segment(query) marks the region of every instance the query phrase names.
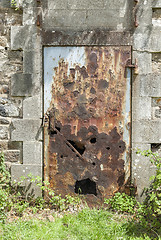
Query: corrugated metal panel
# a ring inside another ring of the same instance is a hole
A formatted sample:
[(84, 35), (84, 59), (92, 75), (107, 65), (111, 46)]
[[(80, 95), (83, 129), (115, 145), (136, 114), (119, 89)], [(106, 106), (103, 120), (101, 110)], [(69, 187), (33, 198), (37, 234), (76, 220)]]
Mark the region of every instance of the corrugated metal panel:
[(44, 47), (44, 114), (49, 117), (48, 121), (45, 125), (44, 135), (45, 143), (45, 177), (56, 191), (62, 194), (74, 193), (93, 194), (100, 198), (111, 196), (114, 192), (123, 187), (130, 175), (130, 97), (131, 93), (130, 76), (131, 78), (130, 70), (125, 67), (128, 59), (131, 59), (131, 47), (111, 47)]

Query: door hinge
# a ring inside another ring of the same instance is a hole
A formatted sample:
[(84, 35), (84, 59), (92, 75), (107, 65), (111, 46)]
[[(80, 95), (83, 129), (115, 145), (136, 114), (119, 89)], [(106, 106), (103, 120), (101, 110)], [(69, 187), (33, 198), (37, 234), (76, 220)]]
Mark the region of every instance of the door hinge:
[(138, 68), (137, 61), (135, 58), (135, 63), (133, 64), (131, 63), (131, 59), (128, 59), (126, 63), (125, 67), (128, 68), (134, 69), (134, 74), (138, 74)]

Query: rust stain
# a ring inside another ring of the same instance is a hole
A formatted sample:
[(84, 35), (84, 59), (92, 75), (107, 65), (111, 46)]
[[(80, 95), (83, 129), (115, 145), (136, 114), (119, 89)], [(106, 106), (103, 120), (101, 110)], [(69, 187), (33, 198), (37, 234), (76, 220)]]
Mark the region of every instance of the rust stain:
[(58, 192), (64, 195), (70, 193), (74, 193), (76, 181), (80, 184), (84, 184), (84, 182), (78, 182), (85, 179), (88, 186), (93, 186), (92, 180), (96, 185), (97, 198), (101, 198), (110, 196), (125, 184), (125, 163), (123, 159), (123, 154), (128, 151), (128, 147), (123, 140), (124, 113), (127, 87), (125, 67), (127, 59), (131, 58), (130, 47), (85, 47), (86, 61), (86, 66), (75, 65), (75, 67), (69, 69), (69, 64), (63, 59), (60, 60), (58, 67), (55, 67), (54, 72), (52, 88), (52, 100), (48, 111), (50, 115), (48, 131), (48, 152), (49, 157), (46, 161), (48, 166), (46, 175), (49, 176), (49, 180), (52, 187)]

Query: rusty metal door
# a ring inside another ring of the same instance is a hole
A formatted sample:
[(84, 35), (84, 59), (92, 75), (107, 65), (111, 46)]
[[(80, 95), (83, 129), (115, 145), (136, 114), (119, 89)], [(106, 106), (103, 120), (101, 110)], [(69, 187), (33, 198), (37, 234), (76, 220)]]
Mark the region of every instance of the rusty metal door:
[(52, 188), (58, 193), (64, 194), (73, 193), (92, 194), (100, 198), (110, 196), (115, 192), (124, 186), (130, 175), (130, 135), (131, 131), (130, 126), (131, 119), (130, 108), (130, 100), (131, 90), (130, 77), (131, 79), (130, 69), (126, 68), (127, 63), (131, 57), (131, 48), (127, 46), (116, 47), (112, 46), (92, 47), (44, 47), (44, 114), (45, 118), (44, 137), (44, 149), (45, 155), (44, 170), (45, 178), (49, 181)]

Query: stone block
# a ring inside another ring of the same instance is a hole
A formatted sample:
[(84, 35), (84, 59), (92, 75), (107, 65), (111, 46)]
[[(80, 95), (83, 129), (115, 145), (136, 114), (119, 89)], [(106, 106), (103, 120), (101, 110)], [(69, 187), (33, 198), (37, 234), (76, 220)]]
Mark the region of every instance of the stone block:
[(150, 120), (151, 118), (151, 97), (133, 97), (132, 100), (132, 118), (134, 121), (137, 120)]
[(160, 20), (155, 20), (157, 21), (153, 21), (154, 26), (151, 25), (147, 26), (141, 26), (140, 28), (138, 27), (136, 28), (133, 36), (134, 42), (133, 49), (136, 50), (143, 51), (156, 52), (160, 52), (161, 50), (161, 33), (160, 29), (161, 27), (160, 22), (161, 24)]
[(136, 143), (161, 143), (161, 125), (159, 120), (154, 121), (143, 120), (139, 120), (141, 121), (133, 121), (132, 124), (132, 141)]
[(11, 85), (11, 96), (30, 96), (32, 95), (33, 85), (32, 75), (30, 74), (17, 73), (13, 75), (12, 74)]
[(9, 94), (9, 86), (7, 85), (2, 85), (4, 86), (0, 87), (0, 94)]
[(145, 52), (133, 51), (133, 61), (134, 63), (136, 58), (137, 62), (138, 68), (138, 73), (141, 74), (147, 74), (152, 73), (152, 57), (151, 53)]
[(38, 119), (42, 118), (42, 110), (40, 96), (35, 96), (33, 97), (25, 98), (23, 102), (23, 118), (26, 119)]
[(8, 140), (4, 141), (5, 140), (0, 140), (0, 151), (2, 151), (3, 153), (3, 151), (8, 149)]
[(5, 161), (10, 162), (18, 162), (22, 161), (21, 156), (20, 150), (6, 150), (8, 151), (4, 151), (4, 155)]
[(0, 98), (0, 116), (5, 117), (17, 117), (21, 116), (22, 108), (22, 104), (21, 100), (17, 100), (15, 99), (11, 100), (6, 98)]
[(65, 0), (58, 0), (52, 1), (54, 0), (48, 0), (48, 9), (60, 9), (58, 10), (63, 9), (67, 9), (67, 2), (69, 1)]
[(9, 141), (8, 144), (8, 149), (11, 150), (20, 150), (22, 152), (23, 149), (22, 148), (23, 142), (21, 141), (17, 142), (19, 141)]
[(152, 118), (155, 119), (159, 119), (157, 120), (161, 119), (161, 98), (152, 98)]
[(47, 8), (48, 10), (48, 1), (41, 1), (42, 10), (45, 11), (46, 11)]
[[(0, 36), (0, 45), (1, 47), (6, 47), (8, 45), (7, 38), (4, 36)], [(3, 49), (5, 48), (1, 48)]]
[(161, 95), (161, 86), (160, 75), (152, 74), (148, 75), (149, 76), (145, 75), (142, 75), (140, 78), (140, 96), (145, 96), (156, 97), (160, 97)]
[(150, 51), (150, 40), (152, 32), (152, 26), (143, 26), (139, 28), (139, 27), (136, 28), (134, 33), (133, 36), (133, 50), (139, 50), (143, 52), (144, 51)]
[(30, 74), (35, 73), (35, 74), (40, 72), (41, 64), (41, 57), (39, 52), (31, 51), (23, 51), (23, 73), (28, 74), (26, 73)]
[(158, 53), (152, 53), (152, 61), (157, 63), (161, 63), (161, 52), (156, 52)]
[(41, 70), (40, 68), (40, 73), (35, 74), (31, 75), (33, 76), (33, 86), (34, 84), (32, 96), (36, 96), (37, 95), (41, 96), (43, 90), (42, 89), (42, 77)]
[(20, 119), (16, 120), (16, 119), (12, 121), (11, 141), (33, 141), (37, 140), (42, 139), (42, 135), (41, 122), (43, 121), (39, 120), (25, 119)]
[(11, 123), (7, 120), (7, 119), (1, 118), (0, 121), (0, 125), (7, 125)]
[(123, 28), (123, 24), (122, 22), (118, 16), (118, 10), (112, 9), (107, 9), (105, 10), (89, 10), (87, 16), (87, 24), (88, 28), (96, 28), (100, 27), (105, 28), (111, 30), (117, 30), (121, 23)]
[(9, 8), (10, 6), (10, 0), (1, 0), (0, 2), (0, 6), (4, 8)]
[(85, 25), (86, 19), (86, 11), (76, 10), (70, 11), (72, 10), (53, 10), (49, 9), (48, 13), (48, 17), (45, 17), (44, 22), (44, 27), (48, 27), (52, 28), (56, 27), (63, 28), (67, 27), (71, 27), (73, 28), (74, 26), (78, 27), (78, 26), (82, 27), (82, 25)]
[(161, 108), (158, 108), (154, 110), (153, 113), (153, 119), (157, 119), (155, 118), (160, 119), (161, 119)]
[(151, 149), (151, 148), (150, 144), (140, 143), (133, 143), (132, 146), (132, 181), (136, 184), (137, 188), (137, 197), (139, 201), (143, 201), (145, 197), (144, 188), (145, 188), (149, 187), (150, 183), (150, 182), (149, 178), (155, 173), (155, 169), (148, 158), (140, 154), (136, 154), (137, 149), (141, 150), (142, 151)]
[(26, 6), (23, 10), (23, 25), (34, 25), (36, 23), (37, 17), (36, 13), (35, 8), (26, 8)]
[(32, 50), (37, 48), (37, 33), (36, 26), (32, 25), (26, 25), (22, 26), (12, 26), (11, 29), (11, 50), (20, 50), (24, 49), (28, 50)]
[(138, 24), (138, 29), (144, 27), (144, 26), (148, 26), (152, 25), (152, 15), (151, 0), (141, 0), (138, 5), (139, 5), (136, 13), (136, 17)]
[(104, 0), (104, 4), (106, 9), (117, 9), (124, 8), (128, 5), (130, 4), (133, 8), (134, 2), (133, 0), (112, 0), (114, 1), (108, 0)]
[(149, 40), (149, 47), (150, 51), (155, 52), (161, 52), (161, 28), (160, 26), (156, 27), (158, 26), (154, 27), (153, 26), (152, 30)]
[(34, 7), (38, 6), (37, 5), (36, 1), (32, 0), (22, 0), (24, 1), (20, 0), (22, 1), (23, 10), (26, 9)]
[(42, 165), (42, 150), (43, 146), (42, 142), (30, 141), (32, 142), (23, 142), (23, 164), (29, 164)]
[(22, 61), (23, 53), (22, 51), (8, 51), (8, 57), (10, 61), (14, 61), (15, 62), (16, 61), (21, 62)]
[(156, 19), (160, 19), (161, 17), (161, 8), (153, 8), (152, 11), (152, 18)]
[(132, 97), (140, 97), (140, 83), (141, 79), (140, 75), (137, 75), (133, 74), (132, 79)]
[(71, 9), (100, 9), (104, 8), (104, 0), (87, 0), (89, 1), (83, 0), (72, 0), (68, 2), (68, 8)]
[(9, 136), (9, 128), (6, 126), (0, 126), (0, 140), (8, 140)]
[[(42, 179), (42, 166), (40, 165), (31, 165), (17, 164), (12, 164), (11, 167), (11, 178), (12, 182), (15, 181), (17, 182), (20, 181), (22, 176), (26, 177), (30, 174), (31, 174), (36, 177), (37, 176), (41, 177)], [(40, 187), (36, 186), (36, 184), (31, 182), (29, 178), (25, 180), (24, 180), (22, 184), (20, 185), (24, 186), (27, 195), (30, 194), (31, 194), (35, 197), (41, 196), (42, 195), (42, 191), (41, 191)]]
[(24, 27), (22, 26), (12, 26), (11, 29), (11, 50), (14, 50), (23, 49), (23, 47), (25, 43), (25, 38), (23, 36)]
[(159, 0), (155, 0), (153, 1), (152, 2), (152, 7), (155, 8), (161, 8), (161, 1)]
[[(123, 26), (121, 30), (125, 32), (126, 31), (131, 31), (133, 29), (134, 21), (133, 23), (133, 18), (131, 17), (133, 13), (133, 9), (131, 4), (129, 4), (130, 2), (129, 0), (127, 7), (125, 4), (124, 8), (120, 8), (119, 11), (120, 21), (120, 25), (122, 25)], [(117, 30), (119, 30), (118, 27), (117, 25)]]
[(34, 52), (32, 51), (29, 52), (25, 51), (23, 53), (23, 71), (26, 75), (26, 73), (32, 74), (34, 70)]

